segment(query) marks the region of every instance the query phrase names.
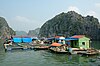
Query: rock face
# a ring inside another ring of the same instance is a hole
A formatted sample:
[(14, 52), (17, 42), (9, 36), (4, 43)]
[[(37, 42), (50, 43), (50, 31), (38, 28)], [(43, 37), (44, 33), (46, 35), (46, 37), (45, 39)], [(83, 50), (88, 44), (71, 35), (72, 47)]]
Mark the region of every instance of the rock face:
[(36, 28), (35, 30), (29, 30), (28, 34), (29, 36), (38, 37), (40, 28)]
[(69, 11), (68, 13), (62, 13), (49, 20), (43, 24), (40, 30), (39, 35), (41, 37), (50, 37), (61, 34), (67, 37), (77, 34), (77, 35), (82, 34), (83, 34), (90, 38), (94, 40), (100, 40), (100, 27), (99, 29), (100, 25), (97, 18), (95, 18), (92, 16), (88, 16), (84, 17), (81, 15), (73, 11)]
[(0, 39), (4, 38), (2, 39), (4, 39), (9, 36), (14, 35), (15, 35), (15, 31), (11, 28), (9, 26), (6, 21), (3, 17), (0, 17)]
[(27, 32), (23, 31), (16, 31), (16, 36), (27, 36)]

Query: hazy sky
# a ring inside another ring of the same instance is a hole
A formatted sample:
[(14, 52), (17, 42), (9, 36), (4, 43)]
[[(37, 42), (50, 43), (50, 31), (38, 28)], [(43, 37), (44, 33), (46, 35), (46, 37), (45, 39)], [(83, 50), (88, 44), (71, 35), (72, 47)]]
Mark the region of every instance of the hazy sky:
[(100, 0), (0, 0), (0, 16), (4, 17), (7, 21), (10, 27), (14, 29), (14, 30), (23, 31), (33, 30), (36, 28), (41, 27), (41, 25), (42, 25), (48, 20), (52, 18), (56, 15), (62, 12), (68, 13), (66, 12), (73, 10), (80, 14), (82, 14), (84, 16), (88, 15), (92, 15), (99, 19), (100, 21)]

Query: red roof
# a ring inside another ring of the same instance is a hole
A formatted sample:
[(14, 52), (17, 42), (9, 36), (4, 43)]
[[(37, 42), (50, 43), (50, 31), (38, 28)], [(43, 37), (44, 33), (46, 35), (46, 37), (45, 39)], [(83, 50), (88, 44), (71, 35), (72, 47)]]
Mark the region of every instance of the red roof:
[(72, 38), (83, 38), (85, 36), (83, 35), (76, 35), (74, 36), (70, 37)]
[(61, 36), (55, 36), (55, 38), (59, 38)]
[(61, 46), (61, 44), (57, 43), (52, 43), (51, 46)]

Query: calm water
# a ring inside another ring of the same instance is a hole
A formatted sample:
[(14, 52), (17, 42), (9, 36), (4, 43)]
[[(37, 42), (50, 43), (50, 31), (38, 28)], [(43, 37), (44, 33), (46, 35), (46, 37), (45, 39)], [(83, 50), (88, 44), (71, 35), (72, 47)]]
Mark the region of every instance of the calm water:
[[(44, 51), (44, 50), (39, 51), (29, 50), (24, 51), (20, 50), (12, 51), (8, 52), (4, 52), (4, 50), (0, 50), (0, 66), (100, 66), (100, 55), (93, 56), (89, 57), (78, 55), (73, 55), (61, 54), (57, 54), (51, 53), (47, 50)], [(100, 45), (99, 44), (100, 42), (93, 42), (93, 44), (91, 46), (95, 45), (95, 48), (100, 49)], [(96, 48), (96, 45), (99, 45), (99, 47), (97, 46)], [(95, 62), (93, 61), (90, 60), (95, 60)], [(2, 48), (1, 46), (0, 48)]]

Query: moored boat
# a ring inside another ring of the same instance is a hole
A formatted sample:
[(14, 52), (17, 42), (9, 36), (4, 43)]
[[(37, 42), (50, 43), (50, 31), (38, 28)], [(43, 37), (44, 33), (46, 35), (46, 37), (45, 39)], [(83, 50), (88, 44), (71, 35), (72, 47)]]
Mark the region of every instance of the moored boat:
[(90, 49), (85, 50), (87, 51), (82, 52), (82, 51), (76, 53), (79, 54), (91, 56), (89, 55), (95, 55), (99, 54), (99, 50), (90, 48)]
[(66, 51), (62, 50), (64, 51), (58, 50), (55, 48), (49, 48), (50, 51), (54, 53), (61, 54), (72, 54), (70, 52)]

